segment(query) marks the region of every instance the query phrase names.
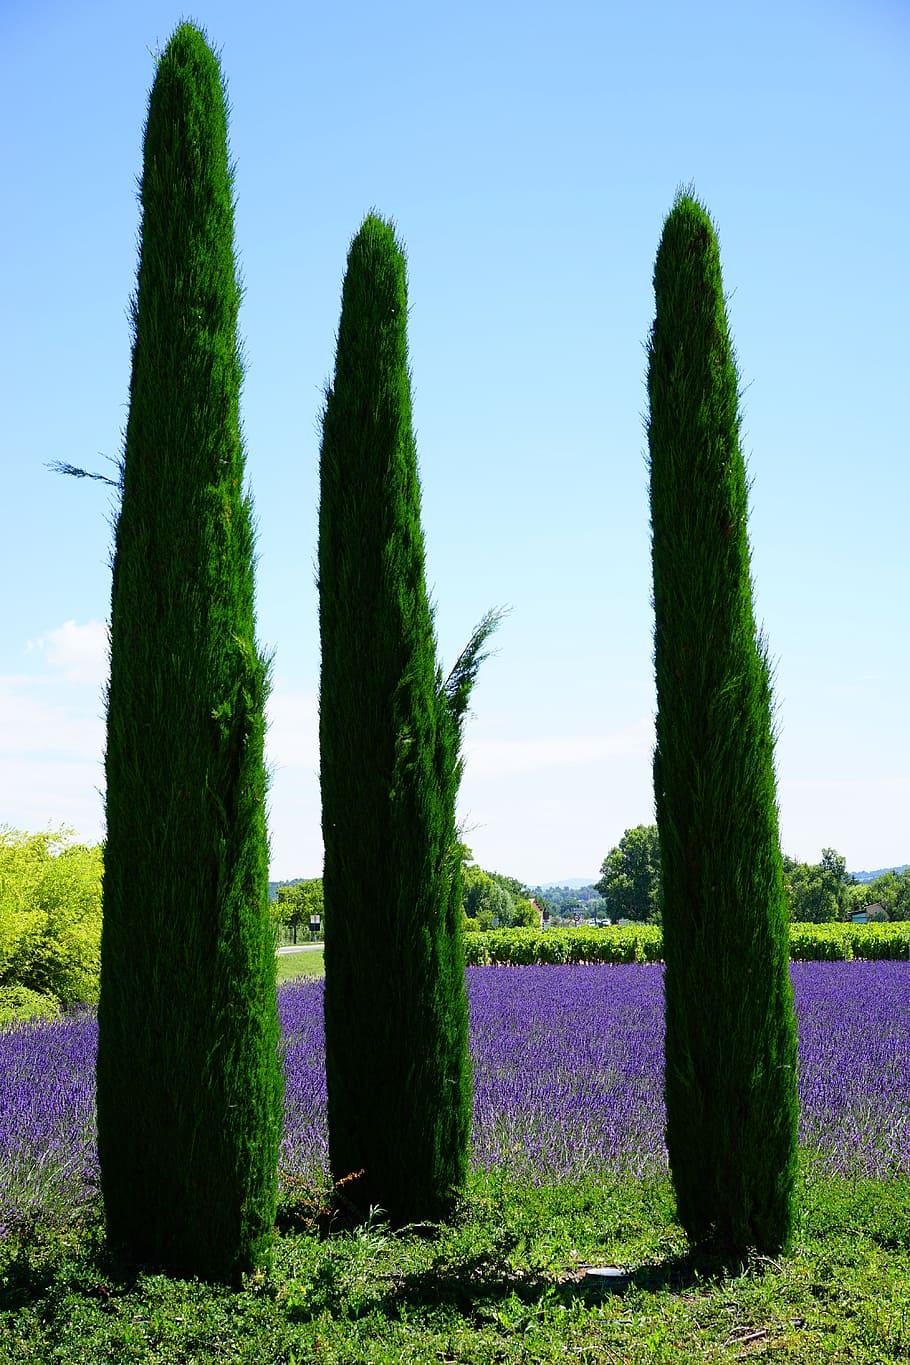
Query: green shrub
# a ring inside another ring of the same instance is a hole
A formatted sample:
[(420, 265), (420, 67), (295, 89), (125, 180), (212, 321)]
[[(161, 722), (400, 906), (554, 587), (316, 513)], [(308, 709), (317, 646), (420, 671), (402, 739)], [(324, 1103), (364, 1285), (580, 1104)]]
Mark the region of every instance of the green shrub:
[[(837, 924), (793, 923), (790, 927), (790, 960), (834, 960), (846, 958), (849, 944), (849, 930), (852, 926)], [(850, 951), (849, 956), (855, 955)]]
[(35, 1020), (58, 1017), (60, 1011), (59, 1002), (53, 997), (21, 985), (0, 986), (0, 1028)]
[[(662, 931), (656, 926), (639, 924), (634, 926), (610, 926), (598, 929), (580, 928), (537, 930), (519, 928), (487, 931), (470, 931), (465, 934), (466, 961), (468, 966), (579, 963), (607, 963), (657, 962), (663, 960)], [(790, 926), (790, 960), (889, 960), (910, 958), (910, 923), (860, 924), (794, 924)]]
[(589, 928), (543, 930), (526, 928), (503, 929), (486, 932), (469, 932), (464, 936), (467, 965), (507, 965), (655, 962), (661, 960), (662, 940), (660, 928), (644, 924), (632, 926), (611, 926), (599, 929)]
[(97, 1002), (100, 964), (102, 848), (69, 843), (72, 833), (63, 827), (55, 832), (30, 833), (8, 829), (0, 830), (0, 987), (20, 987), (63, 1006)]
[(910, 958), (910, 921), (889, 923), (875, 922), (864, 924), (851, 924), (843, 926), (845, 933), (849, 934), (855, 957), (873, 959), (893, 959)]
[(790, 925), (790, 959), (814, 959), (849, 960), (855, 958), (875, 960), (890, 960), (910, 957), (910, 923), (903, 922), (887, 923), (839, 923)]

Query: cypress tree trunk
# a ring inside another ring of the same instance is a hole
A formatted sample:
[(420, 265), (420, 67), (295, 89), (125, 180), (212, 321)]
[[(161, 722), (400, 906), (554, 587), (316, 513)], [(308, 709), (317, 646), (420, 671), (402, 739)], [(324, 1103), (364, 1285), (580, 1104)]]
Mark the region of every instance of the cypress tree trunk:
[(268, 671), (254, 641), (254, 545), (238, 411), (241, 371), (236, 332), (239, 297), (233, 246), (232, 172), (228, 164), (226, 110), (219, 63), (197, 28), (181, 23), (158, 62), (145, 129), (140, 263), (133, 312), (132, 372), (113, 567), (106, 762), (107, 811), (97, 1077), (98, 1143), (108, 1236), (129, 1259), (168, 1271), (228, 1280), (266, 1260), (273, 1229), (283, 1090), (278, 1048), (274, 947), (268, 914), (263, 711)]
[(654, 776), (664, 895), (667, 1141), (680, 1221), (694, 1243), (735, 1258), (751, 1248), (770, 1255), (785, 1248), (790, 1238), (797, 1135), (796, 1036), (788, 962), (788, 933), (776, 808), (770, 675), (765, 645), (755, 631), (747, 529), (747, 478), (740, 447), (737, 372), (727, 327), (717, 240), (707, 210), (688, 194), (679, 193), (665, 223), (654, 270), (656, 313), (649, 344), (648, 392), (656, 678), (658, 706)]
[(344, 1190), (358, 1207), (380, 1206), (396, 1223), (445, 1217), (466, 1175), (471, 1104), (460, 895), (460, 861), (455, 822), (460, 724), (494, 614), (484, 619), (445, 685), (437, 668), (433, 621), (426, 588), (416, 451), (412, 429), (406, 329), (407, 309), (405, 259), (390, 225), (371, 214), (351, 243), (344, 282), (334, 378), (325, 404), (320, 462), (319, 597), (321, 639), (320, 730), (325, 919), (325, 1016), (330, 1164), (335, 1181), (351, 1177)]

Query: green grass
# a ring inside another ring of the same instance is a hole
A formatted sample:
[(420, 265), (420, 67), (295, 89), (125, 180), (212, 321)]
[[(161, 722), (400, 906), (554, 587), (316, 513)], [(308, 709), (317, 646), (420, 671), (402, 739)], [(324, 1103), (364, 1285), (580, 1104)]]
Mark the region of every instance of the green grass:
[(279, 983), (304, 976), (324, 976), (324, 958), (323, 949), (319, 950), (277, 955), (276, 960), (276, 978)]
[[(910, 1343), (910, 1182), (816, 1181), (801, 1190), (796, 1241), (788, 1258), (756, 1261), (725, 1277), (688, 1260), (666, 1182), (605, 1185), (592, 1181), (542, 1189), (512, 1183), (495, 1175), (474, 1175), (458, 1216), (449, 1227), (391, 1233), (378, 1221), (355, 1230), (327, 1229), (317, 1191), (302, 1191), (296, 1203), (283, 1203), (272, 1272), (246, 1281), (240, 1292), (159, 1276), (123, 1277), (105, 1253), (100, 1222), (93, 1215), (79, 1228), (26, 1230), (0, 1245), (0, 1363), (28, 1365), (146, 1362), (150, 1365), (333, 1362), (339, 1365), (439, 1362), (663, 1362), (760, 1360), (859, 1362), (881, 1365), (908, 1359)], [(622, 1292), (588, 1288), (580, 1278), (584, 1263), (624, 1265), (633, 1272)]]

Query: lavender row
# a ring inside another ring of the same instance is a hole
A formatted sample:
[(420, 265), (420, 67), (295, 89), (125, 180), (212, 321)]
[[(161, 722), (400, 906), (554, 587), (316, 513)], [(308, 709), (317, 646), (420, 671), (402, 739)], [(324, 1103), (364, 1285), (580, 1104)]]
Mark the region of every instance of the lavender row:
[[(658, 1174), (667, 1170), (662, 1089), (663, 1039), (662, 965), (469, 968), (471, 1047), (475, 1076), (473, 1153), (474, 1165), (503, 1167), (526, 1178), (543, 1181), (588, 1173), (627, 1177)], [(806, 1154), (823, 1173), (882, 1177), (910, 1172), (910, 963), (857, 961), (792, 963), (799, 1032), (800, 1141)], [(66, 1211), (96, 1194), (98, 1177), (94, 1127), (94, 1064), (98, 1023), (89, 1010), (67, 1018), (0, 1032), (0, 1226), (30, 1208)], [(280, 1157), (282, 1176), (310, 1177), (326, 1168), (325, 1091), (321, 981), (301, 981), (279, 988), (283, 1059), (287, 1079), (285, 1128)]]

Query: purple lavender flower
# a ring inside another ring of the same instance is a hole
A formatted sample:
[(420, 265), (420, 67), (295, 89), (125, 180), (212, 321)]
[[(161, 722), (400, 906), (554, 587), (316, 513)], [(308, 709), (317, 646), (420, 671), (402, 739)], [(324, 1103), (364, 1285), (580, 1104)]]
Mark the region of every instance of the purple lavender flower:
[[(467, 973), (475, 1082), (473, 1158), (476, 1167), (498, 1166), (538, 1181), (592, 1174), (629, 1177), (666, 1173), (663, 1094), (663, 967), (659, 964), (469, 968)], [(799, 1030), (800, 1135), (804, 1156), (822, 1173), (884, 1177), (910, 1171), (910, 964), (903, 961), (797, 962), (791, 965)], [(96, 1192), (98, 1175), (94, 1125), (94, 1065), (98, 1028), (93, 1010), (0, 1032), (0, 1230), (31, 1212), (64, 1216)], [(305, 980), (282, 985), (278, 993), (286, 1090), (285, 1128), (280, 1155), (281, 1179), (315, 1177), (328, 1167), (321, 982)]]
[(58, 1207), (65, 1212), (90, 1198), (97, 1188), (98, 1170), (95, 1131), (95, 1059), (97, 1047), (97, 1017), (93, 1010), (82, 1010), (62, 1018), (0, 1030), (0, 1235), (12, 1223)]

